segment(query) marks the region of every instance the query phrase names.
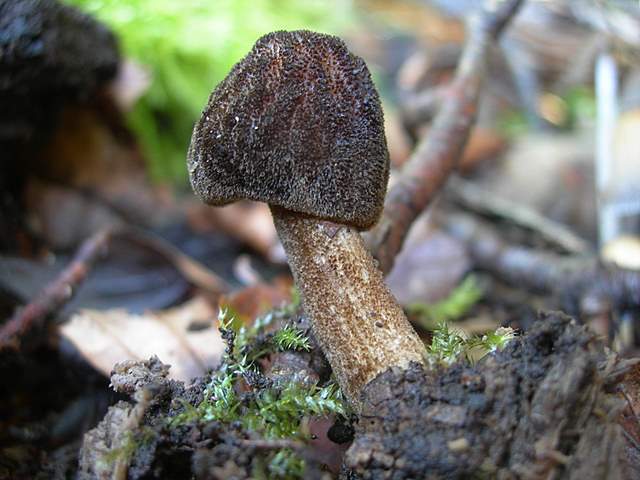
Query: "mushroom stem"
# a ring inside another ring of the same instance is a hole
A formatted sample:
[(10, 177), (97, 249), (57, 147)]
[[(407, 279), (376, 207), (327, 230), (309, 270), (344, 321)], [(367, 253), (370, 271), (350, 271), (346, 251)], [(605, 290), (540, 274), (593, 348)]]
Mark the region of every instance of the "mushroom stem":
[(277, 231), (287, 254), (296, 285), (300, 293), (304, 309), (310, 319), (313, 332), (328, 360), (343, 392), (355, 410), (359, 412), (361, 391), (371, 380), (391, 367), (408, 367), (411, 362), (424, 362), (424, 346), (384, 282), (358, 231), (351, 227), (317, 219), (272, 206), (272, 213)]

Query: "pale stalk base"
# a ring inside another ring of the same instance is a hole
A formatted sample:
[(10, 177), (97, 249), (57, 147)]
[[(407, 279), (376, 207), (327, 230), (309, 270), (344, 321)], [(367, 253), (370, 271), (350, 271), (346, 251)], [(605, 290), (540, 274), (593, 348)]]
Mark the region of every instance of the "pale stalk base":
[(382, 274), (377, 268), (358, 231), (350, 227), (310, 218), (278, 208), (272, 207), (275, 225), (287, 255), (297, 288), (301, 296), (304, 309), (311, 321), (313, 332), (331, 365), (340, 387), (350, 403), (358, 412), (362, 389), (377, 376), (393, 366), (406, 367), (412, 362), (424, 362), (425, 347), (413, 329), (397, 302), (384, 283)]

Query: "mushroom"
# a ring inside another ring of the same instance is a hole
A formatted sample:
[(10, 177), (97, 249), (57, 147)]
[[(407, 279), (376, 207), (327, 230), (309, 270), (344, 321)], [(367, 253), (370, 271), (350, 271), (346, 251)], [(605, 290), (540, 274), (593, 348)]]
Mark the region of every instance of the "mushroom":
[(325, 354), (347, 399), (358, 410), (363, 389), (373, 379), (391, 367), (408, 367), (411, 362), (423, 362), (424, 346), (385, 284), (359, 233), (373, 225), (381, 215), (389, 172), (389, 162), (379, 98), (363, 60), (349, 52), (342, 40), (332, 36), (306, 31), (281, 31), (264, 35), (213, 91), (201, 118), (195, 126), (188, 154), (188, 168), (193, 189), (204, 202), (213, 205), (223, 205), (243, 198), (268, 203), (313, 332)]

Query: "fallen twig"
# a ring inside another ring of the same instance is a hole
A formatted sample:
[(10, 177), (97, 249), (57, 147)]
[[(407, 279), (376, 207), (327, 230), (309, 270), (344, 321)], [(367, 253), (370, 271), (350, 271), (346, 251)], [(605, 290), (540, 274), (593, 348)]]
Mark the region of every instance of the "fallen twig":
[(91, 268), (104, 251), (114, 232), (113, 228), (106, 228), (97, 232), (83, 242), (69, 265), (27, 305), (15, 312), (13, 316), (0, 328), (0, 350), (10, 347), (18, 347), (20, 339), (26, 332), (43, 323), (49, 315), (57, 311), (71, 299), (78, 286), (83, 282)]
[(564, 255), (508, 244), (497, 232), (466, 214), (447, 213), (437, 219), (449, 233), (465, 243), (475, 265), (479, 268), (490, 272), (514, 285), (527, 289), (553, 294), (561, 301), (561, 308), (576, 316), (580, 316), (602, 308), (609, 311), (640, 308), (640, 272), (621, 268), (615, 265), (602, 263), (595, 255)]
[(527, 206), (502, 199), (485, 190), (473, 183), (454, 176), (448, 181), (447, 192), (452, 194), (453, 200), (468, 210), (484, 214), (501, 217), (519, 226), (535, 232), (542, 236), (545, 240), (559, 247), (565, 252), (575, 254), (584, 254), (594, 252), (589, 243), (575, 234), (566, 227), (545, 217)]
[(419, 143), (413, 154), (404, 167), (398, 180), (388, 193), (382, 218), (368, 238), (370, 249), (378, 260), (381, 270), (386, 273), (390, 271), (412, 223), (429, 204), (456, 166), (464, 147), (475, 118), (479, 94), (484, 74), (487, 51), (492, 41), (496, 39), (523, 2), (519, 0), (508, 0), (501, 2), (487, 1), (481, 13), (470, 22), (468, 38), (452, 84), (448, 88), (445, 100), (437, 115), (427, 138)]
[(217, 294), (229, 292), (231, 287), (221, 278), (201, 264), (186, 255), (165, 240), (150, 233), (131, 227), (109, 227), (95, 233), (82, 243), (74, 257), (66, 268), (29, 303), (15, 312), (13, 316), (0, 328), (0, 350), (10, 347), (18, 348), (22, 335), (44, 323), (46, 319), (57, 312), (72, 299), (75, 292), (85, 279), (96, 261), (115, 238), (121, 238), (150, 249), (163, 257), (177, 269), (190, 283), (203, 290)]
[(185, 254), (169, 242), (154, 234), (131, 226), (128, 226), (118, 231), (118, 236), (152, 250), (168, 260), (191, 284), (205, 291), (212, 292), (216, 294), (227, 293), (231, 291), (230, 285), (224, 280), (202, 264)]

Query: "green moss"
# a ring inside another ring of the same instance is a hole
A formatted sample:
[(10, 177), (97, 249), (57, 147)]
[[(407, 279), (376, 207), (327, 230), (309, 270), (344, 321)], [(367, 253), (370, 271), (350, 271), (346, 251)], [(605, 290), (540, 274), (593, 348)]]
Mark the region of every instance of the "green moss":
[(453, 328), (446, 321), (442, 321), (433, 332), (432, 344), (427, 347), (427, 358), (430, 363), (437, 363), (446, 365), (450, 365), (457, 361), (471, 361), (482, 357), (487, 354), (500, 350), (506, 346), (516, 335), (515, 331), (508, 327), (500, 327), (493, 331), (481, 336), (466, 337), (463, 333)]
[(287, 479), (291, 479), (304, 478), (305, 465), (304, 460), (289, 449), (282, 449), (273, 456), (268, 465), (268, 470), (271, 475), (276, 478)]
[(469, 275), (453, 290), (447, 298), (439, 302), (433, 304), (415, 303), (408, 306), (407, 310), (413, 321), (418, 323), (422, 327), (427, 330), (433, 330), (438, 325), (444, 322), (456, 320), (468, 313), (477, 302), (482, 299), (484, 293), (477, 280), (473, 275)]
[(427, 347), (427, 358), (430, 363), (437, 363), (449, 365), (459, 360), (469, 360), (480, 358), (488, 353), (504, 348), (509, 341), (515, 337), (515, 333), (512, 329), (501, 327), (482, 336), (467, 337), (459, 330), (451, 326), (451, 322), (458, 320), (469, 312), (482, 298), (484, 293), (475, 277), (471, 275), (463, 280), (460, 285), (455, 288), (447, 298), (434, 304), (411, 304), (407, 309), (413, 320), (426, 330), (432, 331), (432, 342)]
[(433, 331), (432, 343), (427, 348), (429, 359), (438, 363), (451, 364), (458, 360), (467, 351), (466, 339), (458, 331), (450, 328), (449, 324), (445, 321), (441, 321), (437, 328)]
[[(310, 349), (309, 340), (302, 331), (288, 325), (264, 340), (253, 343), (263, 332), (264, 328), (272, 322), (274, 317), (280, 314), (278, 310), (256, 320), (254, 326), (248, 329), (243, 327), (233, 331), (234, 322), (226, 310), (221, 310), (220, 329), (227, 343), (227, 350), (222, 367), (213, 375), (205, 393), (205, 399), (197, 408), (196, 418), (203, 422), (215, 420), (226, 422), (240, 421), (247, 429), (262, 433), (265, 438), (291, 438), (300, 435), (300, 423), (304, 417), (334, 414), (347, 416), (346, 405), (337, 386), (333, 382), (323, 386), (302, 384), (294, 382), (256, 389), (251, 397), (241, 402), (236, 390), (236, 384), (241, 379), (260, 377), (260, 372), (256, 360), (276, 351), (287, 350)], [(188, 418), (193, 419), (193, 412), (189, 410), (184, 412)]]
[[(168, 426), (173, 427), (187, 423), (206, 423), (212, 421), (227, 423), (238, 422), (247, 430), (258, 434), (266, 439), (289, 439), (306, 440), (302, 425), (305, 418), (316, 416), (338, 415), (346, 417), (350, 414), (338, 386), (332, 382), (323, 385), (291, 382), (275, 384), (262, 376), (257, 360), (276, 351), (287, 350), (307, 350), (311, 348), (308, 337), (297, 328), (287, 325), (273, 334), (265, 334), (265, 329), (277, 318), (281, 320), (289, 315), (289, 309), (274, 311), (257, 319), (251, 327), (240, 326), (227, 309), (220, 309), (219, 328), (227, 344), (225, 356), (221, 367), (213, 373), (204, 393), (204, 400), (198, 405), (185, 404), (183, 412), (171, 419)], [(266, 464), (270, 477), (285, 478), (301, 478), (304, 471), (304, 461), (291, 450), (283, 449), (270, 454)], [(242, 382), (250, 386), (257, 379), (261, 386), (239, 395), (238, 385)]]
[(563, 99), (566, 103), (568, 109), (567, 128), (573, 129), (586, 122), (594, 122), (596, 117), (596, 102), (595, 95), (592, 89), (584, 86), (580, 86), (572, 89), (564, 95)]
[(294, 350), (298, 350), (311, 351), (311, 345), (307, 336), (300, 330), (290, 325), (286, 325), (274, 334), (273, 341), (279, 351)]
[(242, 421), (246, 428), (264, 433), (265, 438), (300, 438), (304, 436), (301, 432), (301, 422), (303, 418), (313, 416), (325, 416), (331, 414), (346, 416), (347, 412), (345, 404), (336, 385), (331, 383), (323, 387), (314, 386), (310, 387), (294, 383), (289, 383), (282, 388), (278, 386), (262, 390), (255, 398), (248, 411), (244, 412)]
[(516, 335), (514, 330), (508, 327), (500, 327), (493, 332), (490, 332), (476, 339), (475, 341), (478, 347), (485, 350), (489, 353), (503, 349)]

